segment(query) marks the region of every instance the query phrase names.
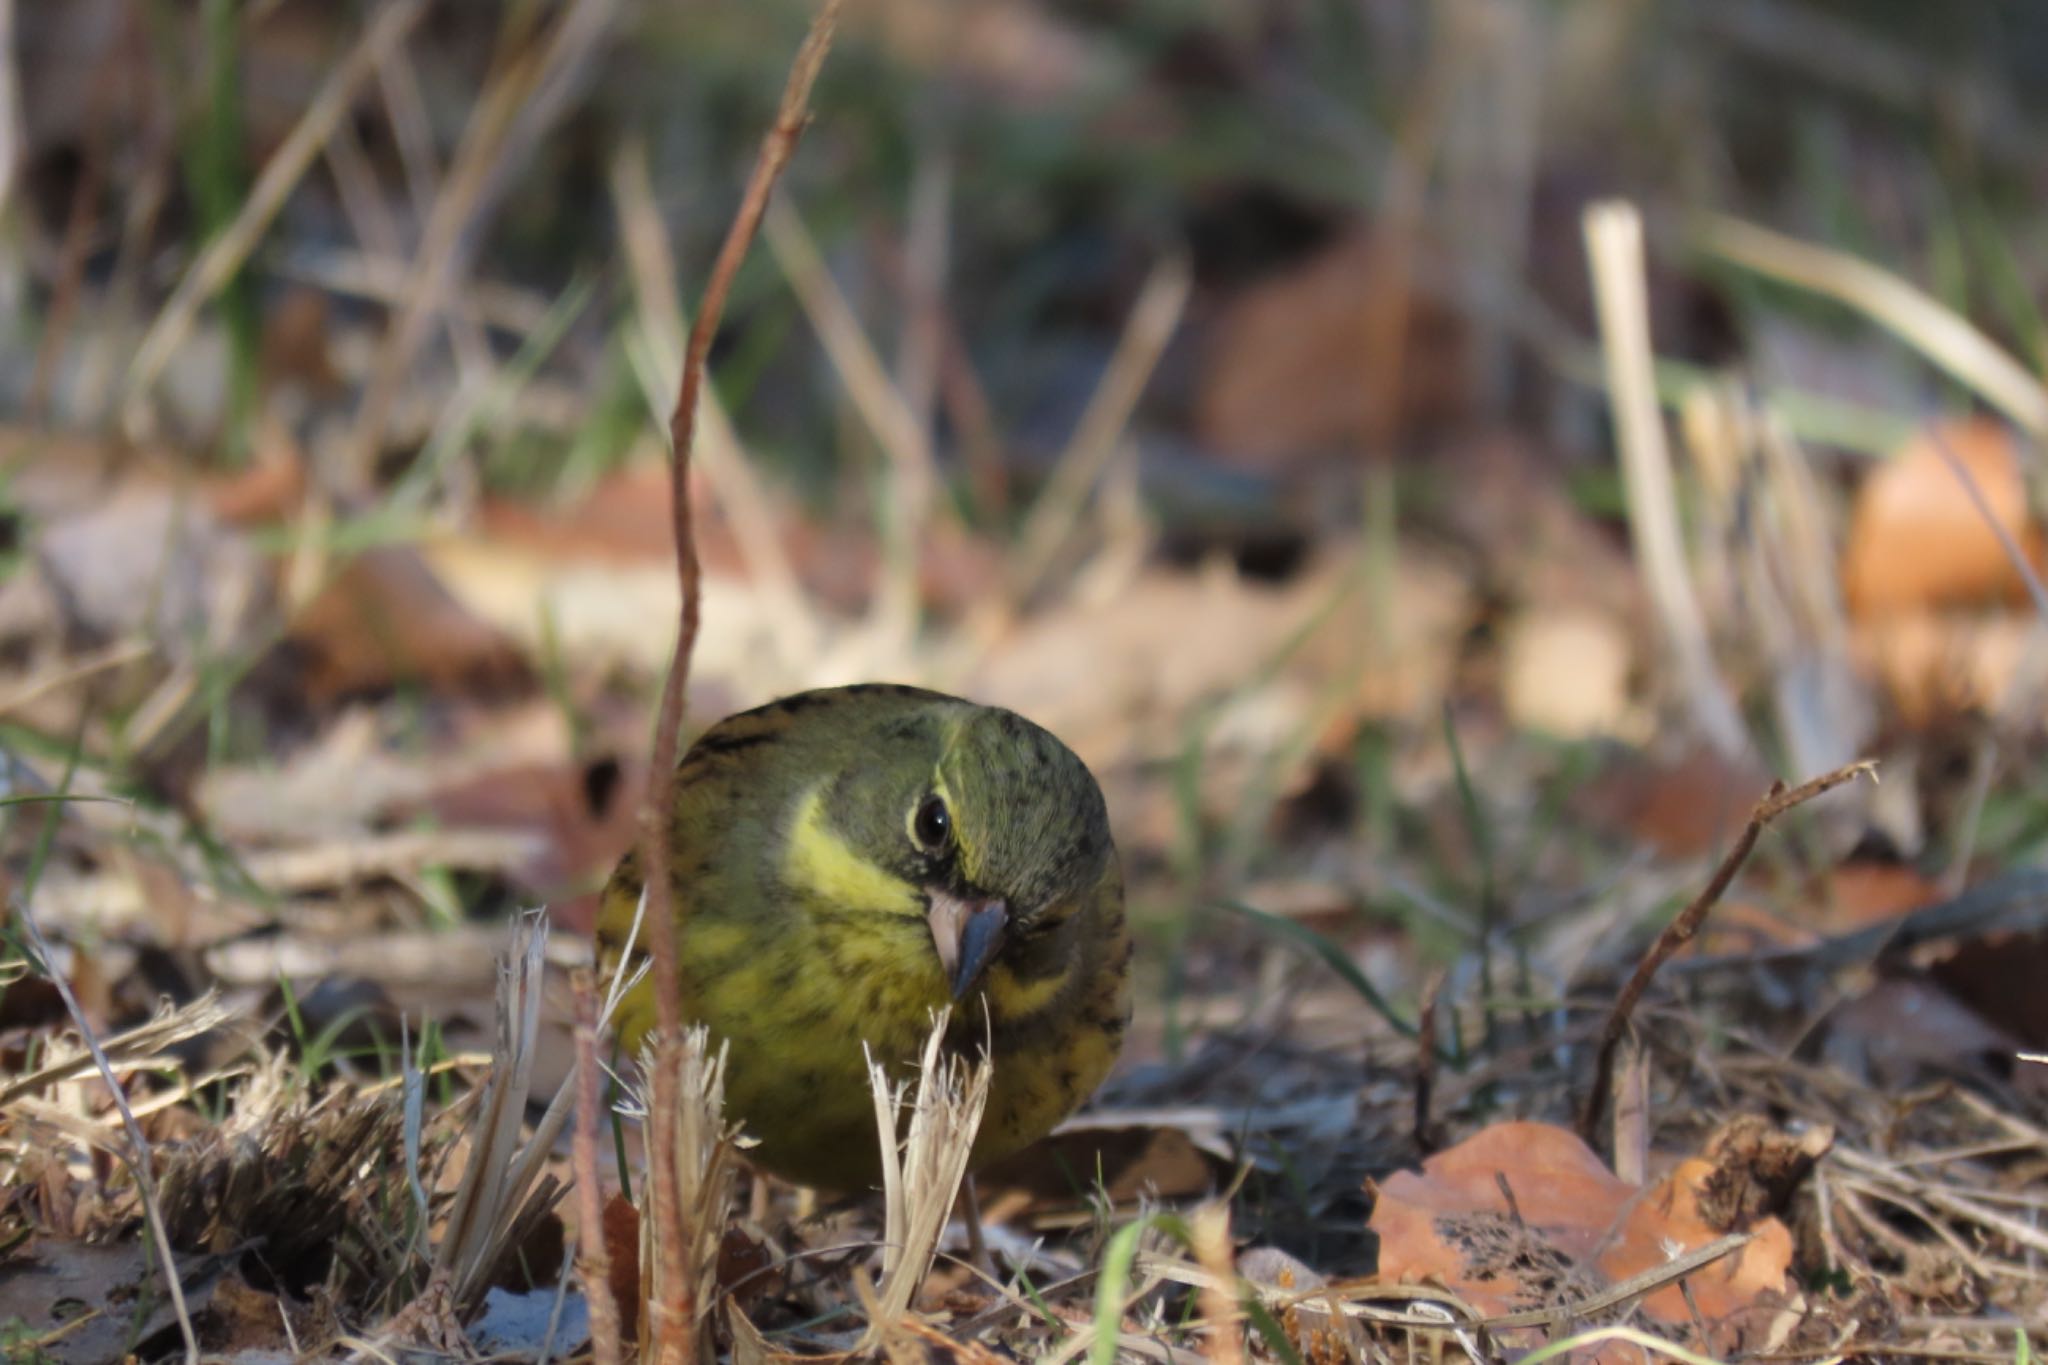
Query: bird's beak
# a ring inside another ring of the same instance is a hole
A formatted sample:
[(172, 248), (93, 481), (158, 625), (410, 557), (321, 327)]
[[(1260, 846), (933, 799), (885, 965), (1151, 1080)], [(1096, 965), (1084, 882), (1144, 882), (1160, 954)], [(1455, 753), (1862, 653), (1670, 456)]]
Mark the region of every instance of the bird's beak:
[(935, 889), (929, 893), (930, 906), (927, 919), (941, 966), (949, 981), (953, 1000), (961, 1000), (999, 950), (1009, 921), (1009, 911), (1003, 900), (968, 900)]

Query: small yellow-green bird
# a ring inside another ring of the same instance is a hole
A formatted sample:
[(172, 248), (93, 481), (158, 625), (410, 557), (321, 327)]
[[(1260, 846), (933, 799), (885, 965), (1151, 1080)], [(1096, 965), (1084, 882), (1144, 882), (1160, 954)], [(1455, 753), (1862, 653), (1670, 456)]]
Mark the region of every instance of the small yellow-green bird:
[[(1121, 876), (1100, 787), (1083, 762), (1051, 733), (1012, 712), (913, 687), (867, 684), (804, 692), (728, 718), (707, 731), (681, 760), (674, 818), (672, 877), (681, 1015), (728, 1043), (727, 1111), (758, 1143), (749, 1156), (773, 1172), (802, 1184), (850, 1192), (879, 1182), (878, 1136), (862, 1047), (900, 1076), (916, 1061), (936, 1008), (953, 1005), (952, 1039), (964, 1049), (993, 1045), (993, 1085), (970, 1165), (977, 1168), (1032, 1143), (1076, 1108), (1110, 1071), (1129, 1020), (1131, 944), (1125, 927)], [(644, 882), (637, 853), (626, 856), (606, 886), (596, 926), (601, 952), (617, 970)], [(621, 1001), (617, 1022), (621, 1043), (636, 1051), (657, 1010), (651, 976)], [(642, 925), (636, 956), (655, 927)]]

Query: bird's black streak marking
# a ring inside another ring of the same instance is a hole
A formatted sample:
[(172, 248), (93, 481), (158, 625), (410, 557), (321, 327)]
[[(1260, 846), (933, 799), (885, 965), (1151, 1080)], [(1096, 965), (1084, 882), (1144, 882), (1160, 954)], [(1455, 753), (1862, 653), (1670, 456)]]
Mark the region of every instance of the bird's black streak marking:
[(771, 742), (777, 737), (767, 731), (726, 735), (708, 735), (697, 742), (692, 751), (692, 755), (726, 755)]
[(942, 695), (929, 690), (897, 683), (857, 683), (835, 690), (840, 694), (852, 696), (892, 696), (917, 699), (945, 699)]

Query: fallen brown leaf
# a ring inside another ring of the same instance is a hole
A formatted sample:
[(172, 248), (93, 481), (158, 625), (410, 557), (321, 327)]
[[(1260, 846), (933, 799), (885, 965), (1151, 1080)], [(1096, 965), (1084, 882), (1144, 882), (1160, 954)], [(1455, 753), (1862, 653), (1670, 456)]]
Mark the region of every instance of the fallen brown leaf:
[[(1380, 1186), (1370, 1225), (1381, 1238), (1379, 1278), (1390, 1283), (1442, 1283), (1485, 1314), (1559, 1306), (1651, 1271), (1680, 1253), (1704, 1247), (1728, 1231), (1708, 1225), (1700, 1210), (1700, 1188), (1717, 1170), (1713, 1163), (1691, 1157), (1654, 1185), (1638, 1188), (1615, 1177), (1572, 1132), (1533, 1121), (1496, 1123), (1426, 1162), (1421, 1173), (1399, 1172)], [(1685, 1277), (1685, 1289), (1670, 1283), (1643, 1298), (1644, 1310), (1666, 1328), (1682, 1328), (1700, 1317), (1710, 1326), (1712, 1351), (1733, 1350), (1764, 1322), (1784, 1286), (1792, 1251), (1791, 1233), (1776, 1219), (1756, 1222), (1749, 1245)]]
[[(1373, 402), (1365, 369), (1377, 309), (1387, 305), (1375, 295), (1374, 240), (1368, 231), (1354, 232), (1300, 263), (1255, 284), (1226, 305), (1212, 322), (1197, 388), (1196, 423), (1202, 442), (1220, 457), (1257, 469), (1282, 470), (1310, 456), (1351, 450), (1372, 432)], [(1467, 367), (1465, 327), (1457, 314), (1424, 294), (1413, 298), (1399, 412), (1404, 427), (1446, 417), (1465, 408), (1471, 382)]]
[(1663, 759), (1634, 751), (1619, 753), (1612, 764), (1583, 785), (1572, 800), (1581, 821), (1646, 842), (1668, 858), (1692, 858), (1719, 851), (1740, 831), (1757, 799), (1768, 787), (1772, 776), (1759, 767), (1732, 762), (1702, 743)]
[(304, 608), (290, 626), (287, 641), (302, 663), (305, 688), (317, 702), (414, 681), (445, 692), (520, 692), (532, 686), (532, 673), (513, 640), (466, 610), (443, 586), (422, 556), (409, 546), (383, 546), (362, 553)]
[(1947, 457), (1952, 456), (1969, 475), (1997, 527), (2021, 547), (2038, 571), (2044, 563), (2043, 537), (2029, 514), (2020, 454), (2007, 427), (1990, 419), (1972, 418), (1930, 427), (1870, 473), (1857, 494), (1843, 564), (1844, 591), (1852, 614), (1869, 620), (1923, 607), (2023, 600), (2024, 585), (2004, 546)]

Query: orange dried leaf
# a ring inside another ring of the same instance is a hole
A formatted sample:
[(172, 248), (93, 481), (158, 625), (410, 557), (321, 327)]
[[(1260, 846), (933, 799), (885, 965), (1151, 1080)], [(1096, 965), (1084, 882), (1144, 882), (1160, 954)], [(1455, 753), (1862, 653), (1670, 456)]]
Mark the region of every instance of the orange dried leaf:
[[(1571, 1131), (1539, 1122), (1497, 1123), (1426, 1162), (1422, 1173), (1399, 1172), (1381, 1186), (1370, 1224), (1381, 1238), (1380, 1278), (1391, 1282), (1436, 1281), (1451, 1289), (1480, 1311), (1489, 1314), (1556, 1305), (1656, 1270), (1676, 1254), (1698, 1249), (1724, 1235), (1699, 1214), (1699, 1188), (1715, 1168), (1704, 1160), (1687, 1160), (1657, 1184), (1641, 1189), (1619, 1179)], [(1744, 1338), (1745, 1318), (1768, 1307), (1759, 1300), (1782, 1291), (1792, 1249), (1790, 1234), (1776, 1219), (1762, 1219), (1744, 1249), (1684, 1277), (1693, 1305), (1714, 1330), (1713, 1349), (1727, 1350)], [(1667, 1328), (1684, 1328), (1694, 1320), (1684, 1292), (1674, 1282), (1645, 1297), (1644, 1309)]]
[[(2042, 534), (2029, 515), (2020, 455), (2006, 426), (1986, 419), (1974, 418), (1930, 427), (1881, 466), (1862, 485), (1855, 504), (1843, 565), (1844, 591), (1853, 614), (1866, 619), (1933, 606), (2020, 600), (2025, 589), (2021, 578), (1984, 511), (2038, 569), (2043, 563)], [(1982, 510), (1950, 462), (1949, 455), (1966, 471), (1986, 506)]]

